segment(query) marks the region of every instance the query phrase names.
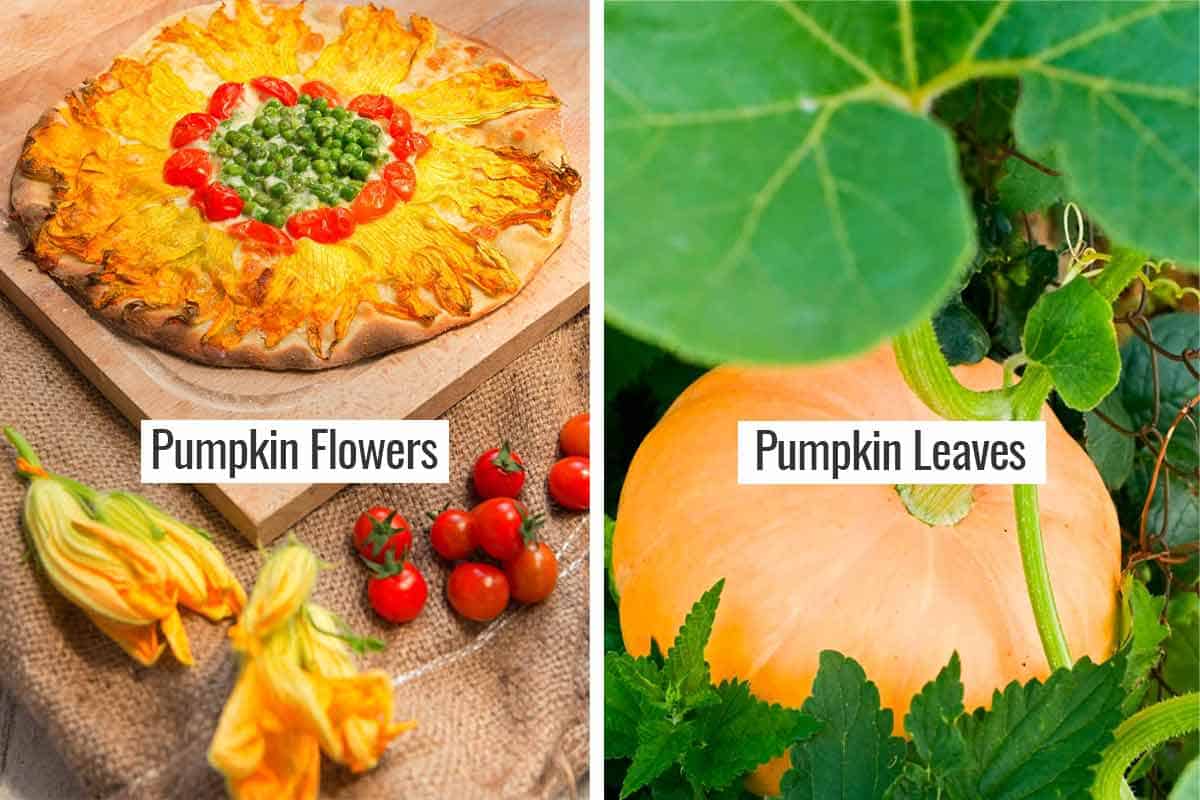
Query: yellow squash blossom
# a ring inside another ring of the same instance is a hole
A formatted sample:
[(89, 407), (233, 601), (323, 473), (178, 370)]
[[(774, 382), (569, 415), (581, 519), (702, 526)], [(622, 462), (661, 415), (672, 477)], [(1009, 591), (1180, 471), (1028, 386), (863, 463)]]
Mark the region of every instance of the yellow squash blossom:
[(364, 642), (346, 633), (341, 622), (329, 611), (308, 601), (320, 566), (315, 554), (293, 539), (274, 550), (263, 567), (240, 620), (230, 632), (234, 647), (242, 656), (239, 677), (222, 713), (209, 750), (209, 762), (225, 776), (229, 793), (237, 800), (301, 800), (318, 795), (320, 752), (357, 773), (374, 767), (393, 738), (414, 726), (412, 722), (393, 722), (393, 698), (390, 678), (381, 671), (357, 672), (352, 646)]
[(17, 471), (30, 481), (23, 510), (23, 521), (38, 561), (52, 585), (140, 664), (150, 666), (168, 646), (178, 661), (189, 666), (194, 661), (178, 609), (179, 604), (217, 620), (237, 614), (245, 603), (245, 594), (216, 549), (203, 534), (166, 514), (135, 494), (98, 492), (85, 484), (45, 471), (29, 444), (12, 428), (3, 431), (18, 452)]

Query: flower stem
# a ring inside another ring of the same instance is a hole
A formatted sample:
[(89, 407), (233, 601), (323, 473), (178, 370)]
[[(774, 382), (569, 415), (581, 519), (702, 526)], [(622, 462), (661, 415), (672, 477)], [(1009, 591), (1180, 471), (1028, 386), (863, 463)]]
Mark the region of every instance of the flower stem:
[(1105, 751), (1096, 771), (1091, 795), (1097, 800), (1116, 800), (1120, 798), (1125, 773), (1131, 763), (1139, 756), (1164, 742), (1200, 728), (1200, 694), (1193, 692), (1156, 703), (1141, 710), (1121, 723), (1115, 731), (1115, 739)]
[(951, 420), (1001, 420), (1011, 418), (1011, 405), (1004, 391), (996, 390), (979, 392), (966, 388), (956, 379), (940, 349), (931, 321), (926, 320), (896, 337), (892, 343), (900, 370), (911, 389), (934, 413)]
[(41, 462), (36, 453), (26, 439), (17, 431), (11, 427), (5, 427), (3, 430), (4, 435), (16, 450), (19, 457), (23, 459), (32, 466), (37, 467), (41, 466)]

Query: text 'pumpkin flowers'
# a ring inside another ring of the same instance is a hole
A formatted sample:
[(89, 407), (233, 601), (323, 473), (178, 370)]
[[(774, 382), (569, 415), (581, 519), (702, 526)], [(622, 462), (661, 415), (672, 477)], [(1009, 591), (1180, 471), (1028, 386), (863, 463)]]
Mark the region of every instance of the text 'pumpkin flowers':
[(321, 752), (356, 773), (373, 768), (393, 738), (415, 726), (412, 722), (393, 722), (393, 697), (390, 676), (380, 671), (357, 672), (353, 652), (375, 643), (354, 637), (334, 614), (308, 600), (321, 565), (310, 549), (293, 539), (274, 549), (263, 566), (244, 612), (229, 633), (235, 650), (242, 655), (238, 678), (220, 719), (209, 750), (209, 762), (225, 776), (230, 795), (237, 800), (304, 800), (318, 797)]
[(6, 428), (4, 434), (18, 451), (17, 472), (30, 481), (22, 516), (34, 553), (52, 585), (80, 609), (106, 634), (142, 665), (153, 665), (167, 646), (182, 664), (194, 663), (177, 606), (194, 610), (215, 621), (238, 614), (247, 599), (243, 589), (228, 569), (220, 553), (204, 533), (173, 518), (137, 495), (120, 492), (103, 493), (76, 481), (45, 470), (29, 444), (14, 429)]

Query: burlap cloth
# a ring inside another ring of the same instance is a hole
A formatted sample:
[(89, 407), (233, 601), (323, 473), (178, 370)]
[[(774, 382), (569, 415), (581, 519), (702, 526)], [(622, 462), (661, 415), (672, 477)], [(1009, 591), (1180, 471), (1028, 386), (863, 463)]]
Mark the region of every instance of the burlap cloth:
[[(357, 631), (387, 640), (387, 650), (366, 657), (364, 664), (393, 674), (398, 717), (418, 720), (418, 728), (395, 741), (375, 771), (356, 777), (323, 761), (322, 796), (341, 798), (517, 798), (563, 795), (586, 769), (588, 738), (588, 536), (586, 515), (556, 512), (546, 500), (545, 473), (556, 456), (556, 434), (562, 422), (588, 405), (587, 315), (583, 314), (563, 326), (448, 412), (453, 454), (450, 486), (363, 486), (347, 488), (299, 523), (293, 531), (335, 567), (321, 573), (315, 599), (344, 616)], [(155, 668), (139, 668), (54, 590), (28, 559), (18, 517), (25, 484), (5, 466), (0, 473), (0, 680), (39, 721), (87, 791), (98, 798), (216, 798), (224, 795), (221, 777), (206, 765), (205, 752), (237, 666), (225, 640), (228, 623), (217, 626), (185, 611), (185, 623), (197, 664), (181, 668), (167, 653)], [(543, 606), (510, 609), (486, 627), (457, 618), (443, 598), (448, 569), (437, 561), (425, 536), (418, 534), (414, 557), (430, 584), (430, 597), (420, 619), (400, 628), (376, 621), (365, 599), (366, 571), (352, 557), (348, 534), (358, 512), (375, 503), (396, 507), (421, 531), (425, 510), (469, 503), (468, 478), (473, 456), (504, 437), (511, 438), (532, 469), (522, 499), (551, 518), (543, 534), (560, 558), (559, 586)], [(24, 432), (49, 468), (101, 487), (140, 488), (136, 430), (5, 299), (0, 298), (0, 420)], [(171, 512), (208, 529), (247, 589), (263, 559), (193, 489), (176, 486), (146, 486), (140, 491)], [(387, 391), (390, 387), (366, 386), (363, 391)]]

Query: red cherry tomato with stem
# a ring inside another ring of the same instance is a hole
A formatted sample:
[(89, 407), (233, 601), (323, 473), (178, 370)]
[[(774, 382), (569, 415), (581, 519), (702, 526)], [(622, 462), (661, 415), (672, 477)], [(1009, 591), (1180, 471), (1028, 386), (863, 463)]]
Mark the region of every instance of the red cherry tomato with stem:
[(511, 597), (519, 602), (528, 604), (541, 602), (546, 599), (555, 587), (558, 573), (557, 559), (553, 551), (543, 542), (531, 542), (526, 545), (515, 558), (509, 560), (504, 563), (504, 570), (509, 582)]
[(562, 427), (559, 437), (559, 444), (563, 453), (570, 456), (579, 456), (588, 457), (590, 448), (590, 414), (585, 412), (570, 418)]
[(472, 476), (476, 493), (482, 498), (515, 497), (520, 491), (525, 481), (526, 473), (523, 461), (519, 455), (513, 450), (508, 442), (504, 441), (501, 447), (489, 449), (479, 456), (474, 465)]
[(296, 213), (287, 220), (286, 227), (289, 234), (296, 239), (306, 237), (320, 243), (333, 243), (346, 238), (352, 234), (355, 228), (355, 220), (349, 209), (343, 206), (325, 207)]
[(500, 615), (507, 606), (510, 594), (507, 577), (501, 570), (491, 565), (474, 562), (464, 562), (455, 567), (447, 582), (447, 596), (452, 607), (463, 617), (479, 622), (488, 622)]
[(216, 117), (206, 113), (189, 113), (180, 118), (173, 127), (170, 139), (170, 145), (175, 149), (192, 143), (199, 139), (207, 139), (217, 127), (219, 123)]
[(208, 153), (197, 148), (185, 148), (176, 151), (165, 161), (163, 171), (164, 180), (169, 184), (175, 186), (185, 186), (195, 189), (199, 189), (207, 184), (212, 171), (212, 164)]
[(374, 180), (366, 182), (362, 189), (352, 202), (350, 208), (355, 221), (360, 224), (373, 221), (387, 214), (396, 204), (397, 198), (386, 182), (382, 180)]
[(219, 85), (211, 96), (207, 107), (208, 113), (219, 120), (229, 119), (233, 110), (241, 101), (244, 94), (244, 86), (240, 83), (229, 82)]
[(411, 547), (413, 539), (411, 529), (407, 521), (395, 510), (380, 506), (374, 506), (361, 514), (355, 524), (353, 533), (355, 548), (363, 559), (376, 563), (383, 564), (390, 558), (398, 562), (402, 560)]
[(408, 202), (412, 198), (415, 192), (416, 175), (413, 166), (405, 161), (391, 161), (384, 166), (383, 173), (383, 178), (393, 192), (401, 201)]
[(410, 622), (421, 613), (428, 595), (428, 586), (423, 576), (413, 563), (405, 558), (396, 561), (389, 552), (388, 560), (382, 564), (366, 561), (373, 574), (368, 583), (368, 599), (376, 613), (389, 622), (398, 623)]
[(553, 465), (548, 477), (550, 495), (561, 505), (572, 510), (585, 510), (589, 508), (590, 496), (590, 462), (588, 458), (577, 456), (570, 456), (559, 460)]
[(475, 539), (475, 525), (473, 516), (467, 511), (459, 509), (446, 509), (434, 517), (430, 531), (430, 540), (435, 551), (443, 558), (449, 561), (465, 559), (473, 553), (477, 546)]
[(475, 536), (477, 544), (489, 555), (502, 562), (517, 556), (525, 543), (535, 540), (537, 529), (545, 522), (542, 515), (530, 515), (524, 504), (510, 498), (492, 498), (477, 505), (471, 512), (475, 522)]
[(275, 227), (256, 220), (249, 220), (229, 227), (228, 232), (233, 236), (268, 251), (289, 254), (294, 253), (295, 249), (293, 241), (287, 234)]
[(293, 106), (298, 102), (299, 93), (291, 84), (281, 79), (270, 76), (259, 76), (250, 81), (251, 86), (255, 88), (261, 98), (275, 97), (285, 106)]
[(211, 221), (221, 221), (233, 218), (241, 214), (244, 207), (244, 201), (232, 187), (218, 182), (214, 182), (196, 191), (193, 201), (200, 209), (205, 218)]
[(300, 89), (300, 93), (313, 98), (321, 98), (327, 101), (329, 107), (337, 107), (340, 103), (340, 98), (337, 92), (333, 87), (326, 83), (321, 81), (310, 81), (301, 85)]
[(373, 94), (364, 94), (353, 98), (347, 105), (348, 110), (366, 118), (387, 120), (391, 118), (395, 108), (394, 102), (387, 95)]

